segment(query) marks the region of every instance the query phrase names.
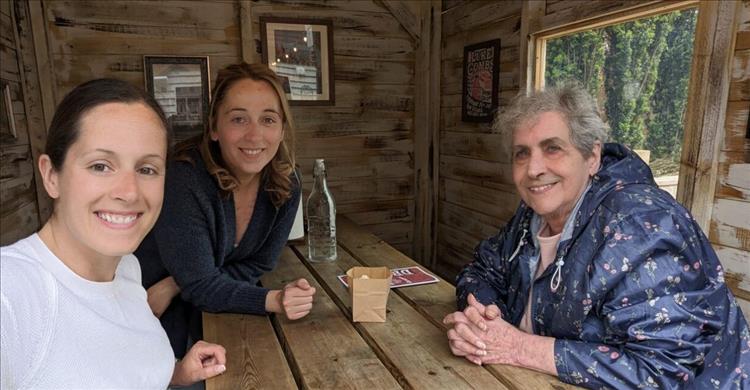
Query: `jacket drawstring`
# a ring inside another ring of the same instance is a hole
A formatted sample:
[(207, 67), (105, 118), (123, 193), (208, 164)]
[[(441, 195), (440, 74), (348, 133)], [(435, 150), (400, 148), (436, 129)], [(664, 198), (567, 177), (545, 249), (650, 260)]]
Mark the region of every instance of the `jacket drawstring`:
[(556, 268), (550, 281), (550, 288), (552, 292), (556, 292), (561, 282), (562, 277), (561, 276), (561, 268), (565, 263), (562, 256), (557, 259), (555, 264)]
[(509, 263), (513, 260), (525, 243), (524, 239), (527, 232), (527, 229), (524, 228), (518, 245), (510, 257), (508, 261)]

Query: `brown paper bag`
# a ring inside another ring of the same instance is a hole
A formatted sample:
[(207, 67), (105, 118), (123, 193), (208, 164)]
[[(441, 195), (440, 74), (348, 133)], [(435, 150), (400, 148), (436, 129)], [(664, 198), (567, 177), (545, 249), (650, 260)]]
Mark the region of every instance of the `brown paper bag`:
[[(347, 278), (352, 304), (352, 318), (353, 322), (385, 322), (386, 318), (386, 308), (392, 275), (390, 270), (386, 267), (353, 267), (347, 271)], [(361, 278), (366, 275), (368, 278)]]

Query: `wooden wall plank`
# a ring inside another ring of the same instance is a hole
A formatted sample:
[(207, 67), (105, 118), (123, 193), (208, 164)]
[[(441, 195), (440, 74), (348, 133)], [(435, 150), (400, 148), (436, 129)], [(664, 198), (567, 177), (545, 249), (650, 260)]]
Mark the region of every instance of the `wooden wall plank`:
[(731, 199), (727, 199), (717, 198), (714, 204), (709, 237), (712, 243), (739, 249), (750, 253), (750, 202)]
[(725, 271), (725, 280), (735, 296), (750, 302), (750, 258), (747, 254), (747, 252), (733, 248), (720, 245), (716, 245), (715, 249)]
[(732, 69), (729, 93), (729, 101), (750, 101), (750, 48), (746, 49), (736, 51), (732, 60)]
[(746, 151), (737, 152), (731, 151), (721, 152), (719, 156), (718, 181), (716, 196), (720, 198), (746, 200), (750, 200), (750, 152)]
[(227, 21), (236, 21), (238, 13), (236, 2), (170, 1), (166, 4), (162, 1), (133, 0), (125, 1), (73, 0), (66, 1), (45, 1), (47, 21), (57, 25), (76, 24), (81, 23), (94, 26), (117, 25), (126, 30), (132, 26), (167, 26), (188, 28), (198, 30), (227, 28)]

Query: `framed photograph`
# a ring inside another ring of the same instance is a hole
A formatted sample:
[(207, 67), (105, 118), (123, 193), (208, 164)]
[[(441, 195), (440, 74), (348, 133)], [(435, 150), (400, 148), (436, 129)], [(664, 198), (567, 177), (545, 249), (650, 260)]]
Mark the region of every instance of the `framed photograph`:
[(10, 90), (10, 85), (5, 82), (0, 82), (0, 92), (2, 95), (0, 98), (0, 137), (5, 138), (5, 136), (10, 136), (17, 140), (17, 134), (14, 119), (11, 95)]
[(146, 89), (156, 100), (163, 110), (174, 132), (174, 137), (177, 142), (201, 133), (208, 120), (210, 85), (208, 56), (198, 57), (144, 56), (144, 69)]
[(500, 39), (496, 39), (464, 47), (462, 104), (462, 122), (492, 122), (498, 106), (498, 92)]
[(331, 21), (321, 20), (260, 17), (262, 50), (262, 60), (282, 79), (288, 101), (293, 105), (335, 105), (335, 100), (333, 74), (333, 26)]

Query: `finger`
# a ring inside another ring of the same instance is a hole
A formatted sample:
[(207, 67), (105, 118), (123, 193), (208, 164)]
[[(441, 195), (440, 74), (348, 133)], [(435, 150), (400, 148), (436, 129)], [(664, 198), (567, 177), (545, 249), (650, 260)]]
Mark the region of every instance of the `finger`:
[(201, 362), (205, 362), (213, 358), (217, 364), (226, 364), (226, 351), (224, 347), (220, 345), (206, 342), (202, 340), (197, 341), (190, 350), (194, 351), (197, 355)]
[(487, 326), (483, 316), (477, 308), (473, 306), (470, 306), (465, 309), (464, 313), (468, 320), (476, 326), (483, 331), (487, 331)]
[(483, 356), (487, 354), (485, 350), (477, 348), (469, 343), (463, 340), (451, 340), (450, 343), (451, 347), (457, 350), (461, 351), (462, 355), (460, 356), (469, 355)]
[(480, 349), (486, 350), (487, 348), (486, 344), (479, 338), (475, 332), (470, 329), (470, 327), (465, 324), (458, 324), (455, 328), (461, 338), (470, 343), (476, 347)]
[(482, 365), (482, 361), (481, 358), (478, 357), (473, 355), (468, 355), (467, 354), (466, 359), (475, 364), (480, 366)]
[(291, 297), (285, 296), (282, 303), (285, 308), (303, 305), (312, 304), (313, 300), (311, 296), (296, 297), (294, 296)]
[(195, 381), (199, 381), (207, 379), (221, 374), (226, 371), (226, 366), (222, 364), (216, 364), (218, 365), (213, 365), (201, 368), (196, 371), (196, 376)]
[(497, 305), (492, 304), (492, 305), (487, 306), (485, 311), (485, 315), (489, 320), (493, 320), (497, 318), (501, 317), (501, 312)]
[(296, 285), (298, 287), (304, 290), (308, 290), (311, 287), (309, 283), (306, 279), (302, 278), (301, 278), (297, 280)]
[(469, 294), (467, 301), (470, 306), (476, 308), (483, 316), (485, 313), (485, 305), (481, 304), (474, 296), (473, 294)]
[(446, 316), (442, 322), (446, 325), (451, 325), (455, 326), (456, 324), (463, 323), (467, 323), (468, 321), (465, 316), (463, 312), (457, 311), (458, 312), (451, 313)]

